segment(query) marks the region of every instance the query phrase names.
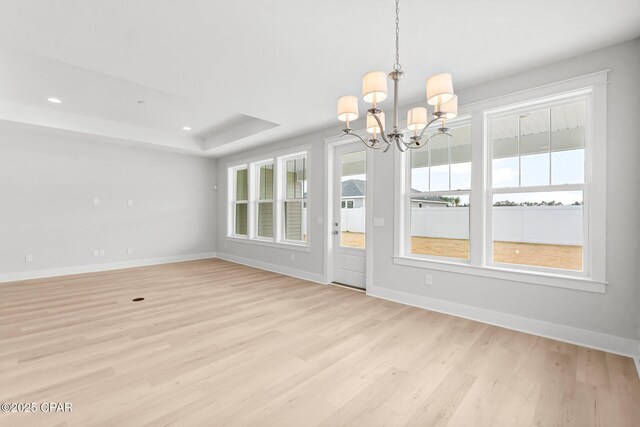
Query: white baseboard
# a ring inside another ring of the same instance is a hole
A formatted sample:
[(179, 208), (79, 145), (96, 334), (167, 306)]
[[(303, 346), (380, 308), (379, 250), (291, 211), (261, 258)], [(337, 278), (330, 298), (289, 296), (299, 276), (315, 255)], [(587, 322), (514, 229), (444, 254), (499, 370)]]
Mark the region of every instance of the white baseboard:
[(509, 329), (532, 334), (573, 344), (630, 357), (634, 359), (638, 368), (640, 353), (640, 349), (638, 341), (630, 339), (534, 319), (509, 314), (427, 297), (390, 289), (372, 286), (367, 289), (367, 295), (451, 315), (485, 323)]
[(269, 263), (241, 257), (235, 255), (222, 253), (217, 253), (217, 258), (244, 265), (260, 269), (294, 277), (322, 284), (327, 284), (327, 283), (323, 274), (319, 274), (284, 266)]
[(12, 273), (0, 274), (0, 283), (19, 281), (77, 274), (121, 269), (146, 266), (163, 264), (176, 262), (215, 258), (216, 252), (207, 252), (209, 253), (192, 254), (146, 259), (87, 265), (68, 267), (20, 272)]

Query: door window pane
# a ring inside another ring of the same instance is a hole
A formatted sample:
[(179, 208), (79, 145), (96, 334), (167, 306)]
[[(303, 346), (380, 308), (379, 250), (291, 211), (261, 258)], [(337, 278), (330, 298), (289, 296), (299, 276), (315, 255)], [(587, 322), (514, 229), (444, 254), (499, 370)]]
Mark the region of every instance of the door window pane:
[(493, 195), (493, 262), (582, 271), (583, 254), (583, 191), (551, 191), (550, 192), (499, 194)]
[(365, 248), (365, 220), (366, 204), (365, 200), (366, 192), (366, 151), (363, 150), (340, 155), (341, 189), (341, 200), (345, 203), (340, 215), (340, 245), (346, 247)]

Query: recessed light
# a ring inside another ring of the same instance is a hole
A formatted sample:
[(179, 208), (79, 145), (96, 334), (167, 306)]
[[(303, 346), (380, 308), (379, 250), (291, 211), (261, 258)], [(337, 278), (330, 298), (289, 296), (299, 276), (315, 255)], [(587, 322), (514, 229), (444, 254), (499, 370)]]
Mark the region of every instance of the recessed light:
[(182, 130), (183, 129), (185, 131), (190, 131), (191, 129), (191, 127), (187, 126), (183, 126)]
[(48, 101), (52, 103), (59, 104), (63, 102), (59, 99), (54, 97), (48, 97), (47, 100)]

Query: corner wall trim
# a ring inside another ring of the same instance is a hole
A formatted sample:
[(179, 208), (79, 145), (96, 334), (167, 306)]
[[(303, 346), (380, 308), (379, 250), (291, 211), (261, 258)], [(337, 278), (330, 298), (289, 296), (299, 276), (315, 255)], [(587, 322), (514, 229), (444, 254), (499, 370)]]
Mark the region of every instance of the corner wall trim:
[(0, 274), (0, 283), (12, 282), (53, 277), (113, 270), (164, 264), (176, 262), (216, 258), (216, 252), (206, 252), (208, 253), (191, 254), (126, 261), (99, 264), (95, 264), (67, 267), (2, 274)]
[(294, 277), (301, 279), (319, 283), (325, 285), (327, 284), (324, 275), (279, 265), (255, 260), (234, 255), (222, 253), (217, 253), (217, 258), (236, 263), (260, 269)]
[(451, 315), (517, 331), (604, 351), (633, 358), (636, 363), (636, 368), (639, 369), (640, 348), (638, 341), (626, 338), (549, 322), (514, 315), (422, 296), (391, 289), (372, 286), (367, 289), (367, 295), (403, 304)]

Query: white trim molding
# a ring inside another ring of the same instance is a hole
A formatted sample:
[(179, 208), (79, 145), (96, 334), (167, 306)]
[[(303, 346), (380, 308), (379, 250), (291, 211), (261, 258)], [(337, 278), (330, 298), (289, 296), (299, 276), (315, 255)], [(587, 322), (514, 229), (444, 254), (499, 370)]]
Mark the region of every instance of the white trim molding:
[(638, 359), (640, 355), (640, 347), (638, 341), (631, 339), (549, 322), (452, 302), (375, 286), (370, 286), (367, 290), (367, 295), (399, 303), (472, 320), (513, 330), (612, 353), (633, 358), (638, 366)]
[(227, 236), (226, 238), (227, 242), (271, 247), (302, 252), (311, 252), (310, 244), (305, 244), (291, 243), (287, 241), (283, 241), (277, 242), (269, 240), (251, 239), (232, 236)]
[(216, 252), (208, 252), (206, 253), (192, 254), (173, 256), (154, 258), (117, 262), (76, 266), (48, 269), (29, 271), (0, 274), (0, 283), (30, 280), (78, 274), (98, 272), (131, 268), (180, 262), (206, 259), (217, 258)]
[(323, 274), (313, 273), (307, 271), (284, 266), (265, 262), (224, 253), (218, 253), (217, 258), (227, 261), (252, 267), (301, 279), (326, 285), (327, 283)]
[(542, 273), (526, 270), (514, 270), (493, 266), (477, 266), (455, 262), (439, 261), (439, 260), (415, 258), (406, 256), (398, 256), (393, 258), (394, 264), (399, 265), (478, 276), (519, 282), (539, 285), (559, 287), (577, 290), (599, 293), (606, 293), (607, 282), (605, 282), (579, 277), (560, 275), (553, 275), (546, 272)]

